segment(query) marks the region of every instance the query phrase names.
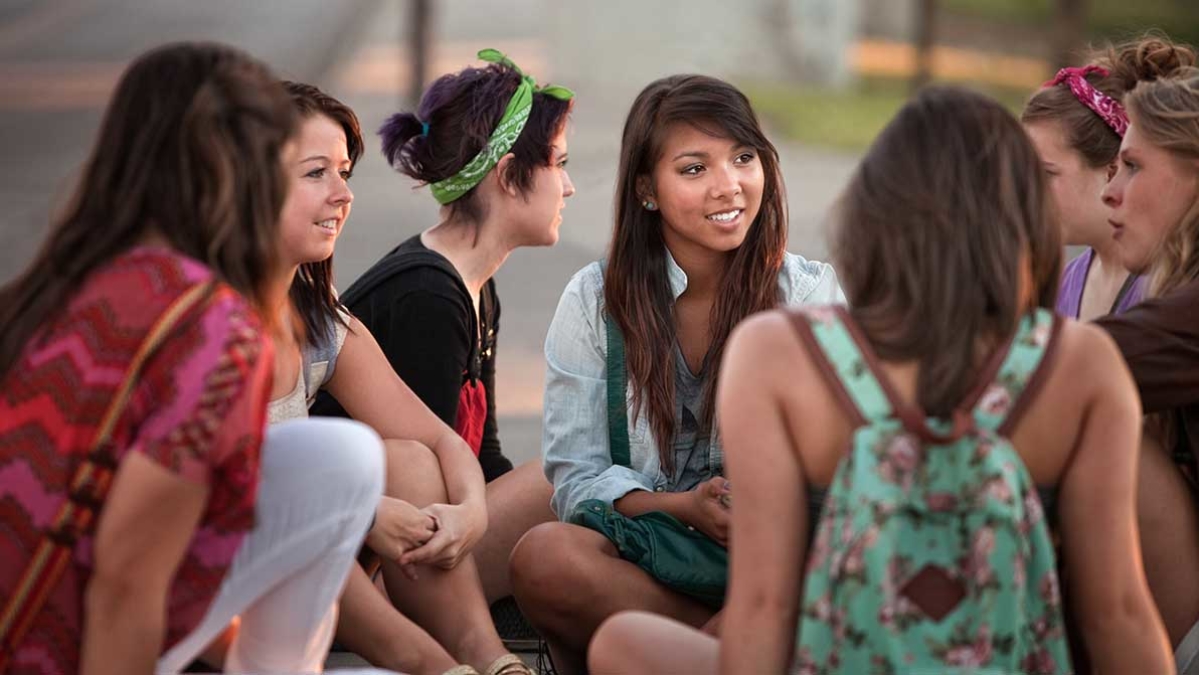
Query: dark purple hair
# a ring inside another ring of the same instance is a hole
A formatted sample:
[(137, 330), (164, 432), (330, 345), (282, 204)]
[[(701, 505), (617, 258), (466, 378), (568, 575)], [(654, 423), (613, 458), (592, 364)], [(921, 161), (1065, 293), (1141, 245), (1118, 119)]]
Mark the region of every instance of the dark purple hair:
[[(521, 75), (509, 67), (493, 64), (483, 68), (470, 68), (438, 78), (426, 91), (416, 113), (404, 112), (393, 115), (379, 129), (384, 156), (397, 171), (424, 184), (433, 183), (453, 176), (481, 151), (499, 122), (508, 103), (521, 81)], [(524, 195), (532, 186), (534, 169), (550, 164), (552, 156), (552, 142), (564, 125), (572, 103), (535, 92), (530, 117), (512, 149), (514, 157), (504, 177)], [(486, 213), (473, 188), (450, 205), (454, 216), (477, 222)], [(428, 133), (423, 135), (424, 123), (428, 123)]]

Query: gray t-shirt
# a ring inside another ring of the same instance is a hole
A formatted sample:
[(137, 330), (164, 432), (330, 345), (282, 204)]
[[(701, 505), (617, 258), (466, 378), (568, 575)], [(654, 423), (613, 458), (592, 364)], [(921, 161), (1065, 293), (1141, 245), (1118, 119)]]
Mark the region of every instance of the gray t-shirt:
[(674, 349), (676, 361), (676, 398), (675, 402), (677, 423), (674, 445), (674, 472), (668, 479), (667, 491), (678, 492), (690, 490), (712, 477), (709, 456), (711, 429), (701, 431), (703, 415), (704, 391), (709, 370), (706, 360), (698, 376), (692, 373), (677, 342)]

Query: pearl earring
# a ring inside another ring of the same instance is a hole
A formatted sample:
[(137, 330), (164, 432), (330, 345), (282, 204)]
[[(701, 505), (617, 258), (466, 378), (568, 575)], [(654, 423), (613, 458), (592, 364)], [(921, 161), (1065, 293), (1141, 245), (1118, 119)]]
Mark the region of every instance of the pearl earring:
[(647, 200), (643, 202), (644, 208), (650, 211), (653, 211), (657, 209), (657, 205), (651, 200)]

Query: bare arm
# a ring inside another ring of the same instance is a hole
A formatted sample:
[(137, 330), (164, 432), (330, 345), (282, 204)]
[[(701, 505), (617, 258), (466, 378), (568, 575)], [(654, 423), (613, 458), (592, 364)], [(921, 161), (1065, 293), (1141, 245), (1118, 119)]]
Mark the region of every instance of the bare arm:
[(94, 543), (95, 566), (85, 592), (84, 628), (81, 653), (81, 672), (87, 675), (152, 673), (163, 646), (168, 590), (173, 577), (205, 508), (208, 487), (179, 477), (138, 452), (129, 452), (121, 463), (99, 520)]
[[(484, 479), (479, 463), (464, 440), (432, 412), (396, 374), (372, 334), (355, 318), (339, 355), (335, 372), (326, 387), (352, 417), (374, 428), (382, 437), (417, 441), (429, 447), (438, 458), (450, 503), (463, 508), (450, 512), (443, 511), (438, 517), (460, 517), (463, 521), (459, 529), (463, 546), (450, 557), (456, 559), (470, 550), (487, 529)], [(436, 536), (431, 542), (439, 546), (444, 542)], [(425, 562), (419, 554), (414, 562)]]
[(417, 441), (429, 447), (437, 456), (442, 468), (449, 498), (453, 504), (482, 504), (485, 497), (484, 483), (478, 463), (466, 442), (432, 412), (395, 373), (372, 335), (358, 320), (354, 319), (338, 359), (334, 375), (326, 386), (351, 416), (375, 429), (382, 437)]
[[(784, 316), (774, 313), (746, 320), (731, 336), (723, 365), (717, 401), (725, 449), (728, 476), (736, 491), (732, 512), (730, 587), (721, 628), (720, 673), (782, 673), (789, 663), (796, 630), (807, 527), (805, 505), (806, 491), (798, 451), (789, 431), (780, 393), (780, 359), (761, 359), (761, 353), (794, 354), (799, 349)], [(787, 377), (794, 377), (793, 369), (788, 368)]]
[(1143, 570), (1136, 520), (1135, 488), (1141, 433), (1140, 406), (1132, 379), (1113, 342), (1094, 328), (1081, 325), (1076, 358), (1084, 357), (1088, 372), (1099, 380), (1088, 403), (1078, 444), (1060, 484), (1059, 507), (1065, 559), (1071, 580), (1069, 592), (1073, 613), (1078, 619), (1091, 660), (1107, 672), (1173, 673), (1172, 655), (1162, 622), (1152, 601)]

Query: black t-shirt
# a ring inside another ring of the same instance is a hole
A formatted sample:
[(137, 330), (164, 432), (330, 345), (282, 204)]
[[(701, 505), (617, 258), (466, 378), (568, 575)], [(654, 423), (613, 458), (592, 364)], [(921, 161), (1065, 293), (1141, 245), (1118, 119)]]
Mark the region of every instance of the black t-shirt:
[[(499, 329), (500, 305), (493, 279), (482, 288), (480, 300), (481, 330), (476, 330), (476, 318), (470, 294), (458, 272), (445, 257), (425, 247), (417, 235), (387, 254), (349, 287), (340, 299), (375, 337), (396, 373), (438, 417), (452, 427), (456, 425), (462, 386), (469, 381), (481, 382), (485, 390), (487, 407), (479, 458), (487, 482), (512, 469), (511, 462), (502, 454), (495, 414), (494, 378), (496, 342)], [(329, 393), (322, 391), (310, 411), (313, 416), (349, 416)]]

